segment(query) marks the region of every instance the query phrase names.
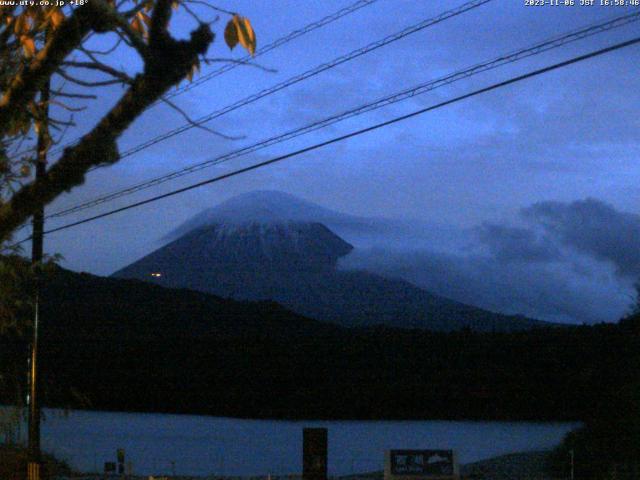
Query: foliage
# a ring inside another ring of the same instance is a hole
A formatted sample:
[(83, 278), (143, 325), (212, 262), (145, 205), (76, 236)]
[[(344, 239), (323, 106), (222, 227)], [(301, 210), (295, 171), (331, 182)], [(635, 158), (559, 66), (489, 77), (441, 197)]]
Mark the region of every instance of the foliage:
[[(549, 461), (549, 470), (557, 476), (567, 477), (569, 473), (569, 458), (573, 454), (575, 478), (590, 480), (615, 479), (636, 479), (640, 469), (640, 375), (640, 352), (637, 348), (628, 352), (626, 363), (620, 367), (628, 374), (626, 380), (610, 386), (597, 398), (597, 403), (586, 418), (583, 427), (569, 433), (558, 448), (551, 455)], [(636, 342), (640, 336), (640, 315), (636, 306), (631, 314), (620, 321), (618, 327), (632, 342)], [(610, 355), (615, 356), (618, 352), (611, 350)]]
[(26, 390), (27, 352), (25, 338), (31, 326), (32, 294), (34, 283), (33, 271), (24, 260), (16, 255), (0, 257), (0, 337), (5, 339), (4, 351), (0, 358), (0, 442), (13, 443), (18, 440), (25, 399)]
[[(41, 206), (49, 203), (62, 193), (82, 183), (89, 169), (119, 161), (117, 139), (143, 111), (158, 101), (164, 101), (188, 118), (187, 114), (163, 97), (168, 90), (194, 74), (202, 60), (208, 63), (207, 52), (215, 37), (209, 26), (212, 22), (202, 17), (202, 11), (221, 12), (230, 17), (225, 30), (225, 38), (230, 49), (240, 44), (253, 55), (256, 48), (256, 36), (248, 19), (200, 0), (86, 0), (77, 5), (57, 6), (56, 2), (4, 5), (0, 7), (0, 85), (2, 89), (0, 100), (0, 245), (8, 243), (13, 232)], [(32, 167), (38, 156), (60, 142), (67, 130), (76, 126), (74, 115), (86, 108), (86, 104), (95, 99), (110, 85), (122, 85), (125, 89), (113, 106), (77, 143), (67, 148), (41, 178), (34, 179)], [(172, 10), (180, 10), (195, 20), (196, 25), (187, 40), (173, 38), (170, 27)], [(137, 73), (112, 66), (114, 59), (123, 54), (138, 60), (141, 67)], [(98, 35), (114, 43), (105, 50), (92, 48), (92, 39)]]
[(232, 49), (239, 43), (250, 52), (251, 56), (255, 53), (256, 43), (256, 39), (255, 34), (251, 25), (249, 19), (235, 14), (226, 26), (224, 34), (225, 40), (228, 46)]
[(558, 476), (568, 477), (571, 452), (573, 452), (575, 477), (587, 480), (599, 480), (612, 478), (625, 479), (637, 478), (637, 476), (624, 476), (623, 472), (640, 472), (640, 383), (635, 383), (621, 388), (605, 396), (597, 414), (587, 420), (583, 427), (569, 433), (563, 441), (562, 445), (553, 452), (550, 458), (550, 470)]
[(34, 272), (19, 255), (0, 256), (0, 333), (19, 336), (24, 333), (24, 329), (28, 324), (29, 314), (32, 310), (32, 304), (34, 280)]
[(19, 443), (22, 438), (21, 433), (21, 429), (23, 422), (23, 416), (24, 410), (23, 406), (16, 404), (17, 405), (5, 406), (0, 407), (0, 445), (14, 445)]
[(38, 275), (45, 278), (53, 272), (56, 257), (46, 258), (40, 265), (32, 266), (23, 258), (17, 254), (0, 256), (0, 336), (4, 341), (4, 351), (0, 357), (0, 441), (11, 443), (17, 439), (23, 414), (26, 394), (26, 376), (28, 352), (28, 339), (32, 331), (34, 289)]
[[(27, 222), (34, 213), (62, 193), (82, 183), (89, 169), (118, 161), (117, 139), (146, 108), (161, 100), (169, 89), (192, 75), (200, 60), (204, 59), (214, 38), (208, 21), (195, 12), (196, 6), (217, 14), (221, 9), (200, 0), (86, 0), (76, 5), (60, 2), (17, 2), (0, 6), (0, 178), (0, 335), (5, 343), (0, 364), (0, 403), (22, 405), (27, 351), (25, 339), (29, 329), (36, 271), (19, 257), (20, 248), (11, 244), (16, 229)], [(34, 164), (53, 146), (62, 141), (67, 130), (76, 126), (73, 117), (112, 85), (121, 85), (124, 89), (114, 105), (76, 144), (65, 149), (40, 178), (34, 178)], [(253, 55), (256, 47), (256, 37), (248, 20), (232, 12), (224, 12), (230, 17), (226, 30), (228, 38), (237, 38), (230, 48), (239, 43)], [(170, 22), (175, 9), (185, 12), (195, 20), (196, 25), (187, 41), (172, 37)], [(141, 66), (136, 73), (112, 66), (117, 56), (122, 54), (138, 59)], [(92, 48), (92, 38), (100, 36), (114, 45), (106, 50)]]
[[(144, 110), (163, 98), (168, 89), (192, 75), (206, 55), (214, 36), (209, 27), (192, 9), (194, 3), (218, 10), (215, 6), (196, 0), (85, 0), (80, 6), (16, 2), (12, 5), (0, 5), (0, 182), (0, 344), (0, 405), (12, 405), (0, 412), (0, 435), (7, 441), (14, 439), (25, 397), (26, 363), (33, 306), (34, 288), (37, 276), (47, 274), (50, 261), (33, 267), (20, 257), (20, 247), (10, 244), (17, 228), (26, 223), (35, 212), (64, 192), (83, 182), (85, 174), (92, 168), (118, 161), (117, 139)], [(86, 108), (85, 104), (99, 97), (111, 85), (121, 85), (126, 89), (111, 109), (74, 145), (66, 149), (41, 177), (33, 178), (34, 166), (52, 146), (62, 141), (66, 130), (76, 126), (73, 115)], [(256, 38), (249, 20), (231, 12), (226, 13), (231, 17), (224, 32), (230, 49), (239, 43), (253, 55), (256, 47)], [(172, 10), (184, 9), (198, 22), (188, 40), (176, 40), (169, 31)], [(112, 66), (114, 56), (124, 51), (139, 58), (142, 68), (135, 74)], [(99, 35), (113, 39), (113, 47), (103, 51), (91, 49), (91, 38)], [(71, 388), (64, 394), (71, 396), (76, 405), (85, 406), (84, 397)], [(55, 382), (45, 378), (45, 392), (56, 395)], [(11, 459), (2, 457), (6, 452), (0, 452), (0, 465)]]
[[(26, 471), (27, 453), (24, 447), (12, 445), (0, 445), (0, 479), (22, 480), (26, 480)], [(69, 466), (64, 462), (59, 460), (48, 454), (44, 454), (42, 460), (43, 478), (68, 477), (72, 472)]]

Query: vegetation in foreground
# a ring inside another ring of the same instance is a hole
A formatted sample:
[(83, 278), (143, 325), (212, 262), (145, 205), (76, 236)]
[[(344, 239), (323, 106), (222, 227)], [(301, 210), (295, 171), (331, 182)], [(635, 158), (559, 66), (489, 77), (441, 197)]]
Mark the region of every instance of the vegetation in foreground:
[[(550, 472), (561, 478), (568, 478), (570, 465), (567, 459), (573, 454), (575, 478), (589, 480), (610, 479), (627, 480), (637, 480), (640, 476), (640, 382), (638, 378), (638, 362), (634, 361), (625, 366), (633, 375), (629, 382), (610, 387), (601, 395), (595, 399), (597, 405), (585, 419), (583, 427), (568, 434), (561, 445), (549, 457), (548, 468)], [(625, 329), (630, 336), (637, 339), (640, 334), (640, 312), (636, 309), (635, 313), (620, 321), (619, 327)], [(614, 356), (618, 353), (611, 350), (610, 355)], [(632, 358), (638, 359), (637, 351)]]
[[(26, 480), (27, 465), (27, 453), (25, 448), (15, 445), (6, 445), (0, 444), (0, 479), (5, 480)], [(49, 478), (60, 475), (70, 475), (72, 472), (68, 465), (50, 455), (45, 454), (43, 457), (43, 478)]]

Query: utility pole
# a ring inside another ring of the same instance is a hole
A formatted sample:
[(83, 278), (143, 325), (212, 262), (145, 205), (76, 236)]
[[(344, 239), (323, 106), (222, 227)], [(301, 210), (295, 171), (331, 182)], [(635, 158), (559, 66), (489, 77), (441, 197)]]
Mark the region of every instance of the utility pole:
[[(40, 388), (38, 348), (39, 340), (38, 336), (39, 330), (41, 294), (41, 265), (43, 257), (44, 206), (42, 202), (33, 214), (32, 225), (32, 265), (35, 276), (34, 313), (31, 344), (30, 367), (30, 383), (28, 425), (28, 457), (27, 480), (40, 480), (41, 457), (40, 444)], [(49, 114), (50, 83), (48, 79), (40, 91), (41, 115), (37, 141), (37, 155), (35, 173), (36, 182), (46, 176), (47, 154), (49, 146), (48, 118)]]
[(574, 451), (572, 448), (570, 451), (570, 479), (573, 480), (574, 480)]

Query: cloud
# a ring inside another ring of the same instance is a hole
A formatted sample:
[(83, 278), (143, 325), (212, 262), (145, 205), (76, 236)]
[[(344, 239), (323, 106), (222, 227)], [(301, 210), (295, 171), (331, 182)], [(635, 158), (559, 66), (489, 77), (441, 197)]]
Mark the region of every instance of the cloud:
[(542, 227), (548, 234), (553, 236), (566, 245), (595, 258), (612, 263), (619, 275), (634, 278), (640, 277), (640, 215), (616, 210), (613, 206), (599, 200), (590, 198), (569, 203), (555, 202), (540, 202), (522, 210), (522, 215), (533, 223)]
[(515, 225), (507, 222), (485, 222), (469, 230), (459, 230), (456, 236), (467, 239), (463, 248), (454, 248), (450, 238), (443, 240), (411, 245), (407, 242), (394, 245), (381, 239), (376, 247), (356, 250), (342, 261), (341, 268), (370, 270), (380, 274), (403, 278), (434, 293), (490, 310), (511, 314), (521, 314), (545, 320), (573, 323), (592, 323), (617, 320), (627, 313), (633, 297), (633, 283), (640, 275), (640, 215), (622, 212), (599, 200), (588, 199), (570, 202), (539, 202), (522, 209), (513, 218), (514, 224), (523, 219), (528, 223)]
[[(607, 267), (588, 258), (572, 259), (568, 261), (543, 263), (537, 262), (501, 262), (490, 256), (457, 254), (432, 250), (394, 251), (387, 249), (361, 249), (353, 252), (342, 261), (341, 267), (347, 269), (364, 269), (380, 274), (405, 279), (436, 294), (493, 311), (511, 314), (521, 314), (535, 318), (566, 323), (595, 323), (605, 321), (615, 321), (627, 312), (631, 301), (631, 288), (620, 283)], [(577, 262), (578, 266), (574, 267), (573, 262)]]
[(557, 247), (547, 238), (538, 236), (534, 231), (524, 228), (496, 224), (484, 223), (475, 229), (478, 240), (487, 247), (495, 259), (504, 262), (548, 262), (560, 259), (561, 253)]

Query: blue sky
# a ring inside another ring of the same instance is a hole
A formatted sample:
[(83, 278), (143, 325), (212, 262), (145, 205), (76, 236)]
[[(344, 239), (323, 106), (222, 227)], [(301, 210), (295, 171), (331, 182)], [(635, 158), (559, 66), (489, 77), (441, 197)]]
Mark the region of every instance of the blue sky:
[[(160, 246), (163, 235), (198, 212), (236, 194), (258, 189), (281, 190), (345, 213), (403, 219), (459, 231), (461, 240), (473, 239), (487, 262), (483, 267), (454, 245), (415, 245), (425, 256), (436, 251), (456, 256), (458, 268), (443, 269), (440, 278), (423, 279), (424, 285), (455, 296), (464, 294), (441, 286), (466, 283), (443, 278), (465, 267), (467, 283), (483, 278), (482, 271), (497, 282), (514, 277), (524, 293), (530, 280), (544, 291), (557, 291), (556, 283), (568, 289), (566, 306), (545, 305), (545, 293), (509, 306), (509, 294), (501, 301), (467, 293), (465, 299), (493, 309), (510, 310), (567, 321), (614, 319), (628, 306), (634, 272), (620, 272), (614, 259), (573, 244), (538, 218), (525, 215), (544, 201), (576, 210), (590, 197), (603, 216), (601, 228), (615, 228), (619, 216), (640, 214), (640, 170), (638, 166), (640, 48), (636, 46), (508, 87), (291, 160), (144, 207), (47, 237), (46, 250), (64, 255), (63, 267), (106, 275)], [(60, 198), (47, 211), (56, 210), (232, 150), (379, 97), (579, 27), (630, 11), (620, 7), (526, 7), (523, 0), (496, 0), (491, 3), (410, 36), (211, 122), (208, 126), (230, 135), (245, 136), (242, 140), (225, 140), (197, 128), (89, 175), (85, 184)], [(173, 99), (195, 119), (301, 72), (464, 2), (379, 0), (368, 7), (260, 57), (257, 63), (277, 70), (276, 74), (244, 66)], [(112, 207), (160, 193), (459, 95), (521, 73), (633, 37), (639, 30), (636, 23), (455, 84), (286, 143), (112, 203)], [(352, 2), (245, 1), (215, 3), (252, 19), (260, 47)], [(563, 252), (562, 261), (553, 258), (543, 267), (523, 252), (518, 270), (497, 269), (499, 253), (486, 239), (515, 233), (508, 228), (519, 228), (532, 232), (532, 243), (549, 240)], [(143, 115), (120, 141), (121, 151), (185, 122), (178, 114), (162, 104)], [(80, 124), (88, 127), (116, 99), (117, 87), (98, 99), (83, 116)], [(219, 34), (208, 56), (241, 58), (242, 51), (229, 52)], [(138, 65), (131, 53), (118, 51), (113, 63), (134, 71)], [(173, 27), (181, 34), (193, 26), (188, 16), (176, 16)], [(98, 209), (49, 222), (49, 228), (104, 210)], [(586, 312), (574, 308), (587, 298), (598, 301)], [(220, 34), (225, 22), (224, 16), (213, 28)]]

